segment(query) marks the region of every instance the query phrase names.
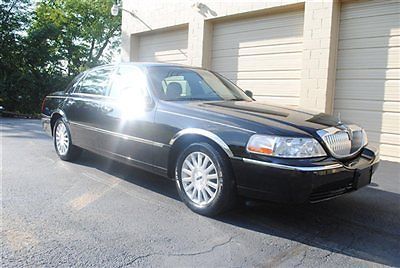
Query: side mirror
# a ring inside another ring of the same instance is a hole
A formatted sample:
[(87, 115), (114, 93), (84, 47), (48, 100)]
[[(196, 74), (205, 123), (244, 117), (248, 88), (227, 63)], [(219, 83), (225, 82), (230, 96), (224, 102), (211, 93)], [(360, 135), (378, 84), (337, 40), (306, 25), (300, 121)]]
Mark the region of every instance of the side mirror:
[(253, 94), (252, 91), (248, 90), (246, 90), (245, 93), (248, 97), (253, 98)]

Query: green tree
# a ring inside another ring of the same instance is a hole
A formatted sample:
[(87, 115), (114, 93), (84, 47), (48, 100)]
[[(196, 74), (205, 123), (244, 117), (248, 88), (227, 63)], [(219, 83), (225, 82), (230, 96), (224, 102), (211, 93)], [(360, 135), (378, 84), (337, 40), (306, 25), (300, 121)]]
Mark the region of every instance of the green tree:
[(44, 96), (53, 91), (62, 90), (72, 77), (78, 73), (90, 67), (110, 61), (113, 53), (119, 45), (120, 27), (121, 18), (110, 16), (110, 8), (113, 3), (113, 0), (44, 0), (40, 1), (26, 0), (4, 0), (0, 4), (0, 104), (10, 111), (15, 111), (23, 113), (37, 113), (40, 109), (40, 103)]
[(111, 16), (110, 9), (114, 0), (44, 0), (37, 5), (35, 13), (34, 21), (30, 30), (30, 34), (44, 29), (48, 30), (52, 33), (51, 44), (51, 48), (58, 59), (58, 63), (52, 62), (60, 67), (68, 74), (75, 74), (83, 69), (110, 61), (111, 54), (105, 54), (106, 51), (115, 51), (115, 48), (119, 46), (119, 42), (121, 18)]

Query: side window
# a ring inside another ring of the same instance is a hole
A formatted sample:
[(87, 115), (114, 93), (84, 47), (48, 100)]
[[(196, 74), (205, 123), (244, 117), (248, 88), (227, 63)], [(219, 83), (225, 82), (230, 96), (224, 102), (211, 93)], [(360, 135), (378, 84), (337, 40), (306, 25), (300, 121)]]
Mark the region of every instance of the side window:
[(75, 91), (75, 93), (80, 93), (98, 95), (106, 95), (109, 79), (109, 77), (113, 69), (111, 68), (102, 68), (104, 69), (100, 69), (89, 72), (83, 80), (79, 83), (79, 87)]
[(111, 84), (109, 96), (115, 98), (123, 98), (136, 97), (134, 96), (141, 97), (147, 95), (146, 82), (145, 76), (138, 68), (130, 66), (120, 66), (117, 71), (112, 78), (112, 84)]
[(168, 93), (167, 94), (168, 85), (172, 84), (170, 83), (175, 83), (180, 85), (181, 92), (179, 97), (186, 97), (191, 96), (191, 92), (190, 87), (188, 82), (185, 78), (184, 76), (169, 76), (162, 80), (162, 85), (164, 94), (167, 95)]
[(77, 86), (84, 73), (80, 73), (82, 74), (77, 75), (67, 86), (65, 90), (66, 93), (70, 93), (74, 91), (76, 86)]

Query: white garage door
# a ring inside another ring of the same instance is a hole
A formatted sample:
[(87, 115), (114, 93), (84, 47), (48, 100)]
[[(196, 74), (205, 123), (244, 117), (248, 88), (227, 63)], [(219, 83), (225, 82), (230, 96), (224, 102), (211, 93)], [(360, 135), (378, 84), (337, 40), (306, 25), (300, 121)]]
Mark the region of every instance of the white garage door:
[(297, 11), (218, 23), (214, 25), (212, 53), (212, 69), (220, 73), (238, 84), (242, 89), (253, 91), (256, 99), (262, 101), (272, 101), (280, 104), (299, 105), (301, 71), (302, 63), (304, 10)]
[(139, 41), (139, 46), (138, 57), (139, 61), (156, 62), (165, 62), (185, 64), (187, 63), (188, 32), (186, 27), (185, 29), (165, 31), (161, 33), (153, 33), (140, 36)]
[(400, 23), (400, 1), (367, 1), (348, 3), (342, 5), (340, 25), (339, 43), (335, 100), (335, 113), (340, 112), (342, 117), (357, 123), (366, 128), (371, 144), (380, 145), (381, 154), (384, 158), (400, 162)]

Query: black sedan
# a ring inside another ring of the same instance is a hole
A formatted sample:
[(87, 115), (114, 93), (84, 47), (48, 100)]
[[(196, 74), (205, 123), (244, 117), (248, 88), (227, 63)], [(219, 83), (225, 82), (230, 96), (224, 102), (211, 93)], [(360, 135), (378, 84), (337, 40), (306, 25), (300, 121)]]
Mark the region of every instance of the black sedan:
[(360, 127), (322, 113), (318, 114), (255, 102), (250, 91), (244, 92), (231, 82), (217, 73), (199, 68), (153, 63), (125, 63), (116, 65), (106, 65), (89, 70), (77, 76), (64, 91), (54, 93), (46, 97), (42, 106), (42, 122), (44, 130), (53, 136), (55, 149), (61, 160), (73, 160), (84, 149), (139, 167), (175, 180), (180, 195), (185, 204), (194, 211), (204, 215), (214, 215), (232, 207), (239, 195), (284, 203), (315, 202), (329, 199), (358, 189), (369, 184), (379, 161), (378, 152), (369, 146), (365, 131)]

